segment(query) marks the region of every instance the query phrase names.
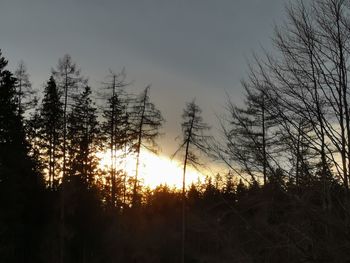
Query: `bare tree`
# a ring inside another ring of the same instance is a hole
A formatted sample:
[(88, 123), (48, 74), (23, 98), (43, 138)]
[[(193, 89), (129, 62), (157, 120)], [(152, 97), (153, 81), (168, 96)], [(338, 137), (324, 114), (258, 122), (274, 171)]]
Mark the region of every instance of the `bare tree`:
[[(265, 70), (261, 67), (265, 81), (268, 82), (278, 100), (278, 114), (297, 130), (298, 126), (298, 119), (306, 119), (311, 125), (312, 131), (304, 136), (319, 154), (322, 166), (322, 174), (326, 177), (329, 172), (329, 163), (331, 162), (347, 190), (348, 186), (349, 156), (349, 127), (347, 69), (347, 62), (350, 32), (347, 27), (349, 23), (347, 13), (349, 12), (344, 1), (338, 0), (316, 1), (312, 6), (299, 2), (295, 5), (291, 5), (288, 9), (288, 21), (285, 26), (276, 29), (275, 43), (281, 56), (268, 56)], [(340, 163), (337, 156), (340, 156)]]
[(196, 152), (208, 152), (208, 141), (210, 137), (204, 133), (210, 129), (208, 125), (203, 122), (201, 114), (202, 110), (200, 108), (195, 102), (195, 100), (191, 101), (193, 102), (188, 103), (183, 113), (182, 118), (183, 118), (182, 127), (183, 138), (179, 149), (175, 152), (174, 157), (180, 150), (184, 150), (183, 172), (182, 191), (182, 231), (181, 254), (181, 262), (185, 263), (185, 242), (186, 222), (185, 218), (186, 204), (186, 169), (189, 164), (195, 166), (195, 167), (200, 164)]
[(36, 102), (36, 98), (34, 98), (35, 92), (32, 87), (31, 83), (29, 79), (29, 75), (27, 72), (27, 68), (23, 61), (20, 61), (16, 70), (15, 69), (15, 74), (14, 74), (17, 80), (16, 85), (17, 99), (18, 109), (18, 113), (21, 114), (23, 113), (32, 106), (35, 106)]
[(131, 143), (131, 149), (136, 155), (136, 160), (135, 175), (133, 189), (133, 196), (132, 201), (133, 205), (137, 205), (139, 201), (137, 191), (138, 191), (138, 187), (140, 159), (140, 154), (143, 147), (148, 150), (154, 152), (157, 145), (155, 140), (160, 134), (159, 130), (162, 125), (164, 120), (160, 112), (150, 100), (149, 94), (150, 86), (147, 86), (144, 90), (142, 94), (134, 100), (129, 113), (129, 121), (130, 125), (128, 137)]
[(274, 173), (274, 155), (279, 152), (274, 128), (276, 125), (276, 119), (274, 115), (270, 114), (269, 109), (271, 106), (271, 100), (267, 92), (266, 87), (262, 85), (253, 73), (250, 78), (249, 82), (242, 82), (246, 92), (246, 108), (240, 108), (229, 102), (228, 107), (230, 117), (228, 127), (225, 129), (228, 141), (226, 151), (232, 154), (231, 159), (239, 165), (243, 172), (250, 175), (253, 182), (257, 182), (257, 177), (262, 174), (264, 184), (266, 184), (269, 176)]

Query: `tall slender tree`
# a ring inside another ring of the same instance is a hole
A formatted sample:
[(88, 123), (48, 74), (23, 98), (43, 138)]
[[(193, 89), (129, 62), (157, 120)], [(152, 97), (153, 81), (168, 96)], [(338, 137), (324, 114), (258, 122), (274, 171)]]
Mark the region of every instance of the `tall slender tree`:
[(80, 87), (87, 82), (81, 75), (80, 70), (77, 66), (72, 60), (71, 56), (67, 54), (60, 59), (58, 63), (57, 68), (52, 70), (53, 75), (62, 95), (63, 105), (63, 165), (62, 182), (64, 182), (65, 177), (66, 173), (67, 155), (66, 151), (67, 149), (67, 118), (70, 108), (70, 101), (74, 95)]
[[(112, 207), (117, 206), (117, 188), (121, 181), (121, 178), (116, 178), (117, 174), (117, 164), (118, 160), (117, 151), (126, 149), (128, 129), (128, 98), (123, 89), (129, 84), (125, 80), (126, 76), (124, 70), (117, 74), (111, 71), (109, 77), (110, 81), (106, 85), (109, 91), (108, 98), (108, 108), (104, 110), (103, 114), (105, 121), (102, 126), (103, 132), (108, 141), (109, 149), (111, 155), (110, 180), (111, 184), (110, 189), (111, 187), (110, 199)], [(125, 182), (126, 177), (125, 172), (119, 174), (124, 174), (123, 186), (124, 196), (126, 191)], [(123, 198), (123, 202), (125, 203), (125, 198)]]
[(66, 54), (63, 58), (59, 59), (57, 69), (53, 69), (52, 72), (55, 78), (56, 82), (62, 93), (63, 105), (63, 151), (61, 189), (60, 222), (61, 220), (60, 241), (60, 263), (64, 263), (65, 253), (65, 228), (64, 224), (65, 218), (65, 183), (67, 172), (67, 128), (69, 108), (69, 102), (74, 92), (77, 92), (77, 89), (83, 84), (87, 81), (81, 76), (80, 71), (77, 66), (72, 60), (70, 55)]
[(139, 202), (137, 193), (139, 176), (140, 156), (142, 148), (152, 151), (155, 151), (156, 143), (156, 139), (160, 134), (159, 130), (164, 120), (160, 112), (150, 100), (149, 94), (150, 86), (147, 86), (144, 90), (142, 94), (133, 101), (129, 115), (129, 124), (130, 122), (128, 138), (131, 143), (130, 147), (133, 152), (136, 153), (136, 159), (135, 176), (133, 186), (133, 195), (132, 202), (134, 206)]
[(15, 76), (17, 80), (16, 85), (17, 101), (18, 105), (18, 113), (21, 114), (36, 104), (35, 92), (33, 88), (29, 79), (29, 75), (27, 72), (27, 68), (24, 62), (20, 61), (14, 75)]
[(51, 76), (45, 87), (44, 94), (40, 111), (41, 128), (40, 131), (40, 140), (44, 165), (44, 166), (48, 173), (48, 177), (49, 187), (52, 189), (57, 189), (58, 183), (59, 175), (62, 170), (60, 164), (62, 160), (62, 148), (63, 132), (62, 134), (63, 126), (63, 104), (61, 101), (61, 96), (53, 76)]
[(198, 105), (197, 105), (194, 100), (192, 102), (188, 103), (183, 113), (182, 118), (183, 118), (182, 127), (183, 138), (180, 146), (178, 150), (174, 155), (176, 155), (179, 150), (184, 150), (183, 172), (182, 189), (182, 231), (181, 254), (181, 262), (185, 263), (185, 245), (186, 223), (186, 172), (188, 164), (196, 166), (199, 164), (198, 157), (196, 153), (201, 152), (207, 152), (208, 148), (208, 141), (210, 137), (204, 133), (210, 129), (210, 128), (207, 124), (203, 122), (201, 114), (202, 111)]
[(68, 132), (67, 136), (69, 143), (69, 159), (68, 166), (69, 176), (78, 177), (80, 182), (84, 184), (88, 189), (94, 185), (94, 177), (98, 172), (98, 167), (99, 159), (96, 154), (101, 150), (100, 131), (99, 123), (97, 119), (97, 109), (91, 98), (91, 94), (92, 92), (90, 87), (86, 86), (83, 92), (74, 98), (74, 103), (71, 112), (68, 117)]
[(272, 174), (274, 170), (272, 164), (273, 152), (275, 152), (277, 143), (276, 134), (270, 130), (276, 125), (276, 117), (269, 112), (269, 108), (271, 107), (270, 98), (265, 90), (258, 81), (251, 79), (251, 83), (243, 82), (246, 92), (246, 108), (240, 108), (229, 104), (229, 108), (231, 117), (230, 122), (231, 127), (227, 134), (229, 141), (227, 150), (232, 154), (232, 159), (240, 166), (243, 171), (251, 176), (252, 180), (256, 182), (258, 174), (262, 174), (263, 182), (265, 185), (268, 179), (268, 174)]

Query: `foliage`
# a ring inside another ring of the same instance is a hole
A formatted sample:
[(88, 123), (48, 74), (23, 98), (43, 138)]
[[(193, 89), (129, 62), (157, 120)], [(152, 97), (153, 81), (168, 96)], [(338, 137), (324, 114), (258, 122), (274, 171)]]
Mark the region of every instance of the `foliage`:
[[(215, 146), (208, 134), (209, 126), (203, 121), (200, 107), (193, 101), (187, 104), (183, 113), (181, 150), (185, 152), (182, 191), (162, 185), (154, 189), (142, 187), (138, 181), (140, 151), (144, 148), (155, 151), (163, 120), (161, 112), (151, 100), (148, 86), (137, 98), (119, 89), (125, 85), (123, 74), (113, 76), (112, 92), (104, 102), (108, 106), (100, 113), (94, 102), (94, 93), (68, 54), (63, 57), (47, 83), (39, 107), (27, 103), (30, 82), (23, 62), (14, 75), (7, 68), (7, 61), (0, 52), (0, 262), (107, 262), (311, 262), (348, 262), (350, 257), (349, 220), (350, 123), (348, 82), (350, 49), (349, 5), (344, 0), (322, 0), (309, 3), (297, 1), (287, 8), (287, 20), (284, 26), (275, 28), (275, 54), (267, 54), (264, 60), (255, 58), (256, 68), (252, 67), (247, 80), (243, 82), (246, 92), (246, 104), (240, 108), (229, 102), (228, 118), (222, 121), (224, 140)], [(228, 171), (206, 179), (204, 183), (193, 184), (186, 190), (185, 176), (188, 163), (197, 166), (203, 162), (198, 152), (204, 152), (216, 157), (229, 166)], [(126, 159), (130, 149), (137, 157), (135, 176), (127, 182), (124, 169), (117, 170), (116, 152), (124, 149)], [(107, 148), (111, 150), (111, 166), (106, 169), (99, 167), (98, 153)], [(117, 188), (123, 183), (123, 191)], [(30, 114), (23, 113), (28, 109)]]

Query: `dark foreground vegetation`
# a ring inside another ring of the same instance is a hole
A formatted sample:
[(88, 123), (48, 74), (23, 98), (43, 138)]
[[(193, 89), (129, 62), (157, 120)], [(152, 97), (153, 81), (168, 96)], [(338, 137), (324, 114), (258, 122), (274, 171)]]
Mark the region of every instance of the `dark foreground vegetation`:
[[(164, 186), (150, 190), (139, 179), (139, 157), (142, 149), (154, 150), (163, 120), (162, 114), (151, 101), (148, 87), (139, 95), (131, 95), (123, 89), (129, 85), (124, 72), (110, 74), (103, 87), (94, 93), (69, 55), (63, 57), (48, 79), (42, 94), (37, 94), (31, 86), (25, 66), (22, 62), (13, 74), (7, 68), (7, 61), (0, 52), (0, 262), (82, 262), (287, 262), (350, 262), (350, 205), (349, 184), (350, 162), (350, 112), (349, 108), (350, 8), (348, 1), (336, 0), (293, 1), (287, 10), (288, 17), (285, 24), (276, 28), (274, 53), (255, 59), (248, 78), (242, 84), (246, 91), (246, 104), (241, 108), (228, 101), (227, 113), (221, 118), (222, 132), (220, 140), (208, 135), (209, 128), (202, 119), (200, 107), (193, 101), (184, 108), (182, 127), (183, 134), (178, 153), (183, 154), (184, 184), (188, 165), (199, 166), (209, 157), (228, 165), (227, 173), (215, 176), (181, 191)], [(123, 164), (130, 154), (136, 156), (135, 174), (127, 176)], [(110, 167), (100, 167), (99, 152), (110, 152)]]

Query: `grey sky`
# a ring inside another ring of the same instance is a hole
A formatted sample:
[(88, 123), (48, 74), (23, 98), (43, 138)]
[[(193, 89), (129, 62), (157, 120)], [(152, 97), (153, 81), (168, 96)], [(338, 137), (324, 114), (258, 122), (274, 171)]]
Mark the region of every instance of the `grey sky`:
[(214, 112), (222, 113), (226, 98), (225, 94), (227, 90), (236, 101), (241, 100), (243, 92), (239, 83), (247, 70), (246, 59), (250, 57), (252, 51), (259, 51), (261, 45), (268, 48), (272, 45), (270, 40), (273, 30), (273, 24), (281, 21), (286, 0), (146, 0), (59, 0), (0, 0), (0, 47), (5, 55), (10, 61), (10, 67), (14, 68), (19, 60), (23, 59), (27, 65), (34, 87), (42, 89), (42, 84), (49, 78), (50, 70), (64, 54), (69, 53), (81, 68), (84, 75), (89, 76), (90, 84), (94, 89), (101, 87), (100, 83), (107, 74), (109, 68), (119, 72), (125, 66), (129, 80), (135, 81), (131, 90), (140, 92), (146, 84), (152, 84), (151, 95), (153, 100), (161, 110), (167, 121), (163, 130), (165, 135), (161, 140), (163, 152), (168, 154), (174, 151), (176, 144), (173, 139), (180, 134), (180, 119), (185, 103), (195, 97), (204, 112), (204, 116), (209, 123), (215, 127), (216, 122)]

